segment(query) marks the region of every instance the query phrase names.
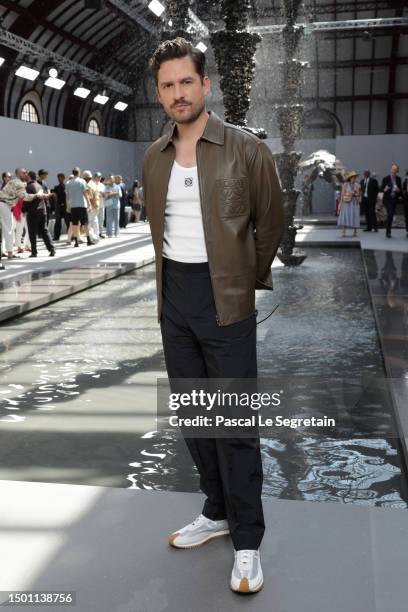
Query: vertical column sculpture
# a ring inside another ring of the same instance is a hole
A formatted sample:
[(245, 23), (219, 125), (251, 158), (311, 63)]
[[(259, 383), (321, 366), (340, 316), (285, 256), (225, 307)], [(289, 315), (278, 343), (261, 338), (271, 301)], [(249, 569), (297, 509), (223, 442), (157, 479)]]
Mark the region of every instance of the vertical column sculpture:
[(277, 119), (282, 141), (283, 152), (276, 156), (284, 194), (285, 232), (281, 245), (281, 251), (278, 255), (279, 259), (286, 265), (294, 266), (302, 263), (307, 256), (304, 252), (294, 248), (297, 230), (303, 228), (294, 225), (294, 219), (296, 208), (296, 204), (300, 191), (293, 188), (298, 169), (301, 153), (294, 151), (295, 141), (299, 136), (303, 120), (304, 108), (300, 100), (300, 87), (302, 72), (307, 63), (301, 61), (295, 57), (298, 53), (299, 42), (304, 33), (304, 27), (295, 25), (302, 0), (282, 0), (282, 10), (285, 22), (281, 35), (284, 55), (281, 72), (281, 91), (282, 103), (277, 106)]
[(172, 22), (172, 26), (166, 25), (162, 33), (163, 40), (170, 39), (180, 36), (188, 40), (191, 40), (191, 35), (187, 32), (188, 22), (188, 11), (190, 4), (190, 0), (167, 0), (166, 5), (166, 13), (168, 20)]
[[(222, 13), (225, 23), (225, 29), (211, 33), (211, 39), (218, 71), (220, 75), (220, 86), (223, 93), (223, 99), (225, 110), (225, 119), (230, 123), (244, 127), (247, 123), (246, 116), (250, 106), (250, 94), (252, 81), (254, 76), (255, 64), (254, 57), (257, 45), (262, 38), (259, 34), (246, 31), (248, 24), (248, 13), (250, 4), (248, 0), (222, 0)], [(260, 129), (259, 137), (266, 137)]]

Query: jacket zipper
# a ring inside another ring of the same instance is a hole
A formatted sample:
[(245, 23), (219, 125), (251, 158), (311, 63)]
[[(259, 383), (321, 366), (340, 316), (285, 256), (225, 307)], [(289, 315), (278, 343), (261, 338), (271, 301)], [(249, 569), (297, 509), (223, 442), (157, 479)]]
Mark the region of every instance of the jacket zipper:
[(210, 259), (208, 256), (209, 251), (207, 242), (206, 229), (204, 221), (203, 202), (201, 183), (200, 176), (199, 154), (200, 146), (200, 140), (198, 140), (196, 146), (197, 173), (198, 179), (200, 199), (200, 203), (203, 221), (204, 236), (206, 247), (207, 252), (208, 262), (210, 273), (210, 278), (216, 311), (216, 322), (218, 326), (222, 326), (221, 325), (218, 313), (213, 283), (210, 263)]

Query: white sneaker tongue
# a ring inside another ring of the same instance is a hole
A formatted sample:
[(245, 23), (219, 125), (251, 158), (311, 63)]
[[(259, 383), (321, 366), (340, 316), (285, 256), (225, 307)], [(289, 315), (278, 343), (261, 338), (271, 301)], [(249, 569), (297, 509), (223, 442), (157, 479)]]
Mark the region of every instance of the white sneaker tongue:
[(250, 562), (251, 556), (249, 552), (246, 551), (239, 555), (238, 560), (238, 564), (244, 569), (248, 569)]

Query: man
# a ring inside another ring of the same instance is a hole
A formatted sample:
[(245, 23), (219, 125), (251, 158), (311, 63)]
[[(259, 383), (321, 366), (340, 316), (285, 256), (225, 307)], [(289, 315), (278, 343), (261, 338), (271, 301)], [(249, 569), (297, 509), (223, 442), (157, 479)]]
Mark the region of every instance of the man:
[(75, 167), (72, 172), (73, 178), (66, 183), (66, 191), (67, 203), (70, 207), (72, 228), (72, 235), (74, 239), (74, 247), (79, 247), (80, 231), (79, 224), (83, 225), (87, 240), (87, 245), (90, 246), (93, 244), (89, 235), (88, 210), (90, 207), (90, 202), (88, 192), (88, 187), (84, 179), (80, 178), (80, 167)]
[(0, 190), (1, 190), (5, 187), (8, 182), (8, 181), (12, 179), (12, 175), (11, 172), (7, 171), (4, 171), (2, 174), (2, 180)]
[[(47, 218), (45, 198), (49, 199), (49, 194), (45, 193), (42, 198), (36, 197), (28, 204), (27, 217), (27, 222), (28, 230), (31, 246), (30, 258), (36, 258), (38, 254), (37, 249), (37, 236), (42, 238), (50, 256), (55, 256), (55, 250), (47, 224)], [(28, 171), (29, 180), (27, 187), (27, 193), (37, 196), (42, 193), (42, 186), (38, 183), (35, 171)]]
[(70, 215), (67, 209), (65, 185), (65, 174), (61, 172), (57, 174), (58, 185), (57, 183), (52, 190), (53, 195), (54, 193), (55, 211), (54, 240), (55, 241), (59, 241), (61, 233), (62, 219), (64, 220), (68, 232), (70, 224)]
[(398, 175), (399, 167), (395, 162), (391, 167), (389, 175), (383, 178), (380, 191), (383, 193), (383, 204), (387, 211), (386, 230), (386, 237), (391, 239), (391, 233), (392, 225), (397, 203), (402, 198), (402, 186), (401, 179)]
[(44, 194), (49, 194), (48, 200), (45, 200), (46, 204), (46, 224), (48, 224), (51, 218), (54, 213), (54, 199), (51, 193), (47, 183), (48, 175), (48, 171), (44, 169), (40, 169), (38, 172), (38, 176), (37, 181), (41, 187)]
[(28, 174), (24, 167), (15, 169), (15, 178), (8, 181), (2, 190), (0, 190), (0, 221), (2, 232), (5, 242), (8, 260), (18, 256), (13, 255), (13, 239), (12, 216), (11, 210), (18, 202), (22, 197), (25, 202), (30, 202), (38, 197), (45, 199), (49, 197), (48, 195), (38, 195), (28, 193), (26, 189), (27, 187), (26, 183), (28, 179)]
[[(170, 380), (178, 378), (257, 378), (256, 349), (255, 288), (272, 289), (271, 266), (283, 233), (283, 211), (281, 190), (271, 152), (263, 142), (241, 129), (225, 123), (205, 107), (205, 98), (210, 90), (210, 80), (205, 74), (205, 55), (181, 37), (161, 43), (150, 62), (155, 80), (158, 99), (173, 122), (172, 131), (151, 145), (146, 153), (143, 168), (144, 197), (156, 256), (158, 310), (167, 370)], [(264, 533), (264, 522), (261, 498), (262, 467), (258, 438), (186, 438), (186, 443), (200, 473), (200, 487), (207, 496), (202, 513), (196, 520), (169, 536), (169, 544), (179, 548), (188, 548), (200, 545), (210, 539), (230, 533), (235, 551), (230, 586), (236, 592), (258, 592), (263, 586), (263, 577), (258, 550)]]
[(377, 197), (379, 190), (378, 182), (375, 177), (371, 177), (371, 173), (368, 169), (364, 171), (364, 177), (360, 182), (362, 198), (361, 202), (363, 211), (365, 212), (367, 228), (363, 230), (366, 232), (371, 232), (373, 228), (375, 232), (378, 232), (378, 225), (375, 210)]
[(104, 194), (105, 192), (105, 187), (103, 179), (101, 172), (97, 171), (94, 176), (94, 181), (96, 185), (97, 189), (99, 193), (99, 201), (98, 218), (99, 234), (99, 238), (104, 239), (105, 237), (103, 233), (104, 229), (105, 204)]
[(99, 229), (98, 218), (100, 195), (96, 183), (92, 179), (92, 174), (90, 170), (85, 170), (82, 175), (88, 187), (88, 194), (90, 203), (90, 207), (88, 211), (88, 217), (91, 239), (96, 243), (99, 239)]

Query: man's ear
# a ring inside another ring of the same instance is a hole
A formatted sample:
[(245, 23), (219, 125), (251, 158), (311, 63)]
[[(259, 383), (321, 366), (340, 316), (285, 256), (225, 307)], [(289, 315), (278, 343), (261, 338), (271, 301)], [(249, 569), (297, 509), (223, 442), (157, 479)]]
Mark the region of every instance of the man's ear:
[(203, 84), (205, 91), (205, 92), (206, 97), (211, 91), (211, 85), (212, 85), (211, 81), (208, 76), (204, 76), (203, 79)]

